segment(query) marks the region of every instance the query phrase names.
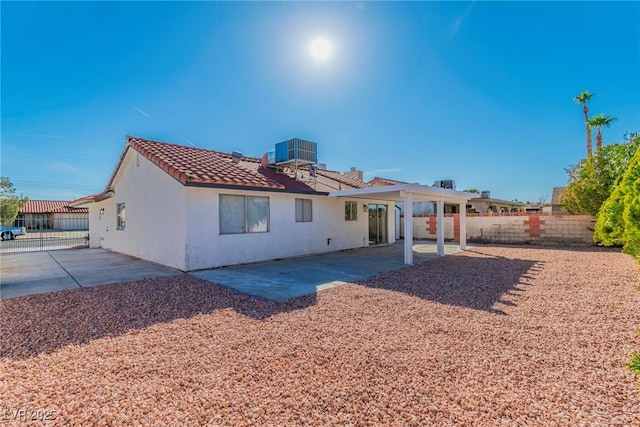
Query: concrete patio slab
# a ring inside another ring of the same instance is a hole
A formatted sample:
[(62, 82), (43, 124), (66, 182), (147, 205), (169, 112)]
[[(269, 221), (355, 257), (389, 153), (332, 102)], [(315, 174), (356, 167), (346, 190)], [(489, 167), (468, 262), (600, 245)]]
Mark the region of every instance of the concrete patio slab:
[(6, 299), (16, 296), (48, 292), (66, 289), (78, 288), (78, 285), (58, 263), (54, 262), (48, 252), (28, 252), (30, 253), (6, 254), (0, 255), (0, 299)]
[(174, 275), (182, 273), (174, 269), (103, 249), (68, 249), (53, 251), (4, 254), (0, 255), (0, 300), (27, 295), (82, 287), (86, 287)]
[[(256, 263), (193, 272), (189, 273), (196, 277), (234, 289), (245, 294), (276, 301), (282, 301), (317, 292), (317, 291), (366, 278), (381, 273), (405, 268), (402, 242), (389, 245), (377, 246), (281, 260)], [(414, 257), (414, 265), (437, 258), (435, 242), (421, 242), (413, 245)], [(460, 251), (458, 244), (445, 245), (445, 254), (451, 254)]]
[[(191, 272), (193, 276), (257, 297), (278, 301), (283, 301), (386, 272), (404, 268), (402, 242), (390, 245), (378, 246), (310, 256)], [(103, 249), (68, 249), (55, 251), (6, 254), (0, 255), (0, 300), (21, 296), (70, 289), (182, 274), (174, 269)], [(437, 257), (435, 242), (422, 242), (413, 245), (415, 265)], [(445, 253), (450, 254), (459, 251), (459, 245), (445, 245)]]

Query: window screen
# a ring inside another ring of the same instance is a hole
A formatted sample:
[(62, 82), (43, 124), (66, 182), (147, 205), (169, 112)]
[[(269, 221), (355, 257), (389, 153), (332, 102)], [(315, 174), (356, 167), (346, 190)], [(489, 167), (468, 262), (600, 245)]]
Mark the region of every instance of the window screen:
[(227, 234), (249, 233), (260, 232), (269, 232), (269, 197), (260, 197), (233, 195), (220, 195), (220, 234)]
[(295, 212), (296, 222), (312, 222), (312, 199), (295, 199)]
[(345, 221), (356, 221), (357, 219), (357, 202), (353, 201), (346, 201), (345, 204)]

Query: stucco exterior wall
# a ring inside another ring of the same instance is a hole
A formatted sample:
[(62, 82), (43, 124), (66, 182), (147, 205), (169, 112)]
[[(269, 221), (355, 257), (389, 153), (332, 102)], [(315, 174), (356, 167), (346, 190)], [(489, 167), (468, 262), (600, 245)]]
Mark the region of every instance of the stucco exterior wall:
[[(467, 238), (469, 242), (505, 243), (574, 243), (593, 244), (593, 229), (595, 220), (587, 215), (554, 214), (514, 214), (472, 215), (468, 214), (466, 220)], [(413, 217), (414, 239), (436, 239), (436, 216)], [(458, 240), (459, 226), (459, 215), (446, 215), (445, 220), (445, 239)]]
[[(185, 248), (186, 242), (186, 223), (185, 188), (177, 181), (141, 155), (130, 148), (127, 153), (114, 182), (115, 197), (92, 205), (90, 209), (91, 221), (90, 246), (95, 248), (98, 241), (101, 247), (165, 265), (182, 270), (186, 270)], [(125, 203), (126, 221), (126, 230), (117, 230), (117, 203)], [(100, 214), (102, 207), (105, 211)]]
[[(188, 187), (187, 192), (187, 243), (186, 254), (188, 271), (244, 263), (334, 251), (368, 246), (368, 213), (363, 211), (363, 205), (370, 203), (388, 204), (390, 209), (394, 206), (391, 202), (356, 200), (358, 204), (357, 221), (345, 221), (345, 199), (313, 195), (302, 195), (256, 191), (245, 191)], [(220, 234), (219, 213), (219, 194), (230, 194), (269, 197), (270, 207), (270, 231), (264, 233)], [(312, 222), (295, 222), (295, 202), (295, 198), (312, 199)], [(391, 209), (387, 217), (389, 242), (395, 242), (395, 217)]]
[[(395, 242), (395, 211), (393, 202), (374, 200), (353, 199), (357, 204), (357, 221), (345, 221), (345, 199), (325, 196), (246, 190), (237, 190), (184, 186), (131, 148), (127, 153), (113, 183), (114, 197), (90, 205), (90, 247), (99, 247), (134, 256), (185, 271), (356, 248), (369, 245), (369, 217), (363, 206), (372, 203), (388, 205), (387, 236), (389, 243)], [(220, 194), (270, 197), (270, 231), (264, 233), (220, 234), (219, 206)], [(296, 198), (311, 199), (313, 213), (312, 222), (295, 222), (295, 202)], [(126, 230), (119, 230), (117, 226), (117, 203), (126, 203)]]

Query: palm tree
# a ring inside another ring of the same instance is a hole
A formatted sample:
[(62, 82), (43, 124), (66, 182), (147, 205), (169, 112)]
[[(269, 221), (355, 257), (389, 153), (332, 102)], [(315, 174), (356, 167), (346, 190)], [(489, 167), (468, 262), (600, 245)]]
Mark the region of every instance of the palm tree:
[(589, 101), (594, 94), (587, 91), (584, 91), (574, 98), (574, 101), (578, 104), (583, 104), (583, 111), (585, 120), (586, 130), (587, 152), (589, 158), (592, 153), (592, 137), (591, 126), (589, 122), (587, 102)]
[(595, 116), (588, 122), (589, 126), (595, 127), (597, 129), (596, 142), (596, 154), (601, 150), (603, 144), (603, 140), (601, 132), (601, 127), (609, 127), (613, 122), (617, 120), (617, 118), (608, 115), (600, 114)]

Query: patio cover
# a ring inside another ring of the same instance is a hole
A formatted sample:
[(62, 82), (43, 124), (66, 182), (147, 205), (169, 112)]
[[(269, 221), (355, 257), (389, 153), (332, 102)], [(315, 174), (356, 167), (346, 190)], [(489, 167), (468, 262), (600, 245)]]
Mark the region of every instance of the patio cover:
[(444, 203), (458, 204), (460, 213), (460, 246), (461, 250), (466, 250), (466, 205), (469, 199), (479, 197), (478, 194), (416, 184), (399, 184), (395, 185), (382, 186), (359, 189), (334, 191), (330, 193), (329, 197), (373, 199), (404, 202), (404, 264), (413, 265), (413, 202), (420, 201), (428, 201), (435, 202), (437, 206), (437, 255), (444, 256)]

